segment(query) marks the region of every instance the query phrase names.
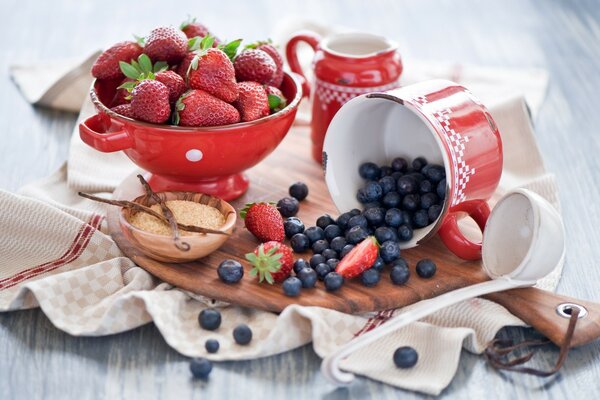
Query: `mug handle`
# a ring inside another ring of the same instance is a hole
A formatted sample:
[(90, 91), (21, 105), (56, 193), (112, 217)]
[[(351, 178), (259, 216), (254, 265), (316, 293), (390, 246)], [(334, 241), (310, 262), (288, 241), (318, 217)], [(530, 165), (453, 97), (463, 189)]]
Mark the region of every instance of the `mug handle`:
[(98, 113), (88, 118), (79, 125), (79, 130), (80, 136), (84, 143), (102, 152), (114, 152), (127, 149), (132, 148), (134, 144), (133, 138), (127, 132), (122, 124), (113, 120), (107, 115), (103, 113)]
[(483, 233), (488, 218), (490, 214), (490, 208), (487, 202), (482, 200), (471, 200), (459, 204), (453, 208), (444, 221), (438, 232), (442, 241), (449, 250), (459, 257), (466, 260), (477, 260), (481, 259), (481, 252), (482, 244), (474, 242), (465, 237), (458, 227), (458, 218), (461, 212), (467, 213), (477, 224)]
[(302, 77), (302, 88), (304, 97), (309, 97), (310, 93), (310, 86), (303, 72), (298, 58), (296, 49), (299, 42), (305, 42), (310, 45), (316, 53), (321, 37), (317, 34), (310, 31), (300, 31), (293, 35), (286, 45), (286, 58), (292, 72), (296, 73)]

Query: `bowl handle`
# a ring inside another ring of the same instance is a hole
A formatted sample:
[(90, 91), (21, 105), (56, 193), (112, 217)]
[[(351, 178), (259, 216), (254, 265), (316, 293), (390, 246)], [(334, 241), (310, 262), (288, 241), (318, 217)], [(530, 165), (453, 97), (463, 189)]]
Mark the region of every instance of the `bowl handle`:
[(490, 214), (490, 208), (486, 201), (480, 200), (471, 200), (459, 204), (452, 209), (445, 219), (438, 232), (442, 241), (449, 250), (457, 256), (466, 260), (477, 260), (481, 259), (481, 243), (474, 243), (463, 235), (457, 223), (459, 214), (466, 213), (475, 221), (483, 233), (488, 218)]
[(123, 124), (113, 120), (107, 115), (103, 113), (99, 113), (88, 118), (79, 125), (79, 131), (81, 139), (87, 144), (97, 150), (103, 152), (114, 152), (127, 149), (132, 148), (134, 144), (133, 138), (126, 131)]

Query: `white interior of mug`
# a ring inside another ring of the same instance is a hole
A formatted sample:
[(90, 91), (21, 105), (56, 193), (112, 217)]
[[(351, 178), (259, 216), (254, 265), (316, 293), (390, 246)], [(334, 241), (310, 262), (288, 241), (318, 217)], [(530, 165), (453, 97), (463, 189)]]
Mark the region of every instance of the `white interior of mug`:
[[(410, 161), (419, 156), (425, 157), (429, 162), (446, 166), (446, 176), (450, 176), (449, 163), (441, 141), (428, 121), (417, 112), (384, 94), (372, 94), (357, 97), (345, 104), (332, 120), (325, 137), (324, 148), (326, 155), (326, 182), (333, 201), (340, 212), (344, 212), (354, 208), (362, 209), (362, 205), (356, 200), (356, 191), (364, 185), (365, 181), (358, 175), (358, 168), (363, 163), (369, 161), (388, 166), (395, 157), (404, 157)], [(414, 230), (413, 240), (399, 244), (401, 248), (411, 248), (424, 238), (437, 232), (442, 218), (448, 207), (445, 204), (438, 220), (424, 228)]]
[(485, 228), (482, 249), (482, 256), (484, 268), (489, 277), (514, 276), (526, 262), (532, 247), (536, 224), (535, 210), (529, 198), (520, 193), (511, 193), (503, 198), (498, 202), (489, 218)]
[(345, 57), (358, 58), (373, 56), (379, 53), (386, 52), (397, 48), (397, 43), (384, 37), (367, 33), (342, 33), (329, 36), (322, 41), (320, 45), (323, 50), (332, 54)]

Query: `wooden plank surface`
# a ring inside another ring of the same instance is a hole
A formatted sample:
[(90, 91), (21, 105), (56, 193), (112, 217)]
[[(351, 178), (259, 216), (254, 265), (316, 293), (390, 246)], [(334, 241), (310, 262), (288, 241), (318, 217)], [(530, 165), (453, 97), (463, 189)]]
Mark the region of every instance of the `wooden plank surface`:
[[(223, 0), (216, 5), (191, 1), (180, 2), (178, 6), (159, 7), (162, 2), (140, 4), (108, 0), (93, 3), (58, 1), (8, 0), (0, 3), (0, 128), (3, 140), (0, 161), (0, 189), (12, 190), (49, 174), (67, 158), (68, 140), (76, 118), (71, 114), (31, 108), (22, 98), (8, 77), (8, 65), (15, 62), (40, 61), (64, 57), (77, 57), (165, 22), (176, 24), (189, 13), (197, 16), (219, 32), (225, 32), (231, 37), (264, 38), (286, 14), (383, 34), (399, 40), (404, 56), (498, 66), (547, 68), (552, 76), (547, 99), (536, 123), (537, 138), (548, 169), (557, 175), (567, 234), (567, 261), (558, 292), (600, 302), (599, 233), (600, 164), (599, 105), (597, 94), (600, 90), (600, 11), (598, 1), (546, 1), (522, 0), (490, 1), (465, 0), (441, 1), (333, 1), (311, 0), (284, 2), (257, 0), (251, 2)], [(326, 384), (318, 371), (319, 362), (310, 345), (269, 359), (217, 364), (208, 383), (190, 381), (186, 359), (168, 347), (153, 325), (110, 337), (94, 338), (71, 337), (54, 328), (40, 310), (0, 314), (0, 399), (109, 399), (213, 398), (310, 399), (414, 398), (420, 396), (361, 378), (349, 388), (335, 390)], [(483, 358), (463, 352), (457, 375), (441, 396), (452, 398), (596, 398), (600, 393), (600, 343), (596, 342), (572, 351), (559, 377), (547, 379), (511, 374), (498, 374), (486, 365)], [(533, 361), (533, 366), (550, 368), (559, 353), (551, 346), (543, 348)], [(530, 330), (506, 328), (499, 336), (520, 338), (533, 336)]]

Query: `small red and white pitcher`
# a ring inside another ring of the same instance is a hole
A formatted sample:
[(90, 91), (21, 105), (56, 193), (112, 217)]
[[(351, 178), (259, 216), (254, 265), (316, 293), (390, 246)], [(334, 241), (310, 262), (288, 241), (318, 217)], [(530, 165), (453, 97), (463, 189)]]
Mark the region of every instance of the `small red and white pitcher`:
[(457, 224), (457, 219), (468, 214), (483, 232), (490, 210), (487, 202), (495, 191), (501, 176), (503, 163), (502, 144), (498, 129), (487, 109), (465, 88), (453, 82), (442, 80), (429, 80), (382, 93), (372, 93), (355, 98), (342, 107), (330, 124), (324, 143), (324, 165), (326, 182), (331, 196), (337, 208), (342, 212), (361, 206), (356, 199), (356, 191), (365, 184), (358, 172), (359, 165), (368, 161), (388, 165), (394, 157), (413, 159), (423, 155), (429, 162), (444, 165), (446, 173), (446, 195), (442, 211), (437, 220), (427, 227), (415, 229), (412, 240), (400, 244), (402, 248), (414, 247), (438, 233), (449, 250), (463, 259), (474, 260), (481, 258), (481, 243), (475, 243), (463, 235)]
[[(384, 91), (399, 87), (398, 81), (402, 71), (402, 65), (396, 43), (383, 37), (366, 33), (345, 33), (335, 34), (322, 38), (314, 32), (303, 31), (295, 34), (286, 45), (286, 58), (292, 71), (304, 77), (303, 90), (304, 96), (312, 95), (312, 118), (311, 123), (312, 155), (316, 161), (321, 162), (324, 137), (330, 122), (341, 106), (351, 99), (361, 94)], [(314, 82), (311, 88), (303, 72), (297, 54), (296, 49), (298, 42), (307, 42), (315, 52), (313, 62)]]

